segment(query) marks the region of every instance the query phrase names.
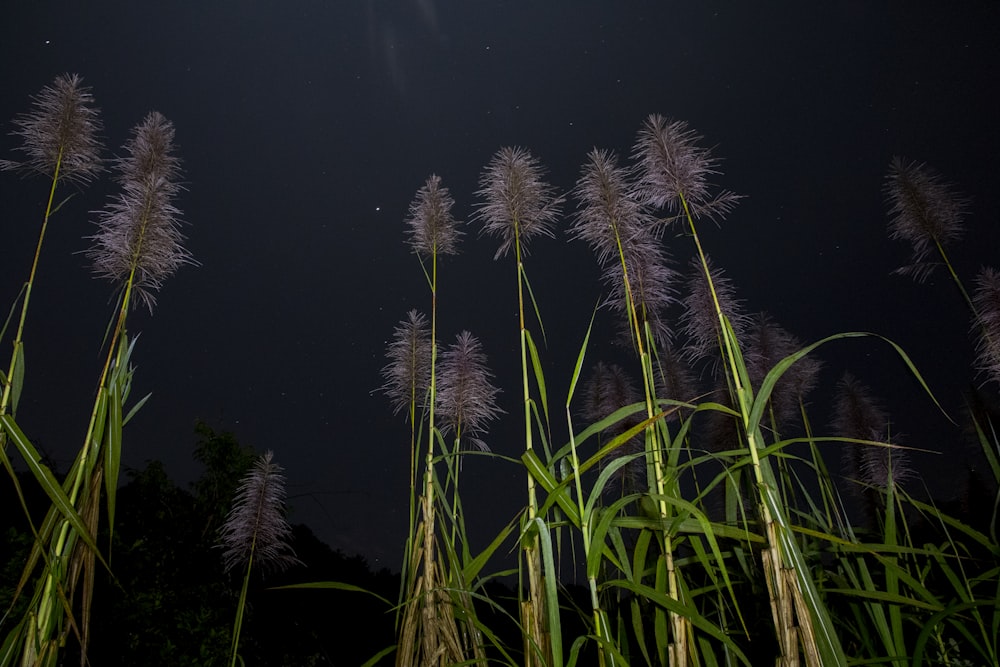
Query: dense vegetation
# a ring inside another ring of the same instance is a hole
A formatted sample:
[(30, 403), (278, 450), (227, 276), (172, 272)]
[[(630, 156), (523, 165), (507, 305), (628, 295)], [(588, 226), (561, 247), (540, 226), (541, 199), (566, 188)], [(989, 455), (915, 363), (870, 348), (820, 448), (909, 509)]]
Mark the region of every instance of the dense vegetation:
[[(189, 489), (179, 487), (167, 475), (160, 463), (152, 460), (141, 470), (126, 471), (127, 481), (119, 490), (120, 509), (109, 549), (111, 571), (102, 570), (97, 574), (93, 610), (93, 637), (87, 654), (92, 665), (210, 665), (227, 663), (241, 572), (225, 573), (217, 538), (239, 482), (255, 457), (253, 450), (238, 443), (232, 433), (218, 433), (201, 423), (193, 453), (203, 471)], [(364, 559), (329, 549), (305, 525), (294, 525), (291, 543), (301, 564), (285, 572), (252, 579), (250, 595), (252, 610), (246, 621), (242, 651), (248, 665), (284, 665), (361, 664), (379, 647), (393, 644), (392, 619), (385, 604), (375, 598), (347, 591), (272, 590), (268, 587), (320, 578), (346, 582), (392, 599), (398, 592), (398, 574), (371, 571)], [(32, 540), (25, 521), (15, 513), (7, 511), (0, 554), (5, 582), (17, 582)], [(24, 473), (19, 478), (23, 488), (30, 491), (29, 506), (40, 509), (36, 521), (43, 515), (48, 500)], [(332, 603), (351, 610), (337, 617), (338, 631), (332, 632), (327, 607)], [(9, 480), (4, 480), (2, 507), (17, 507), (17, 499)], [(77, 664), (78, 643), (69, 641), (65, 664)], [(6, 586), (0, 593), (4, 609), (10, 604), (12, 589)], [(97, 542), (108, 545), (108, 535), (103, 530)], [(23, 598), (16, 611), (24, 610)]]
[[(382, 390), (409, 427), (410, 522), (399, 580), (326, 548), (304, 527), (285, 523), (283, 477), (270, 452), (259, 457), (228, 435), (200, 425), (195, 455), (205, 470), (190, 491), (176, 487), (155, 462), (119, 483), (124, 427), (146, 399), (130, 400), (133, 346), (125, 325), (136, 304), (152, 309), (156, 292), (173, 272), (188, 261), (175, 207), (179, 169), (170, 122), (154, 112), (137, 125), (115, 166), (120, 190), (100, 215), (89, 256), (119, 294), (88, 432), (71, 468), (59, 475), (18, 425), (15, 414), (25, 375), (23, 336), (39, 254), (60, 181), (88, 184), (99, 172), (96, 113), (78, 77), (65, 75), (41, 92), (32, 111), (15, 121), (26, 158), (0, 167), (44, 173), (52, 184), (33, 266), (8, 320), (12, 351), (0, 405), (1, 458), (8, 474), (4, 571), (15, 585), (5, 589), (1, 665), (86, 664), (324, 664), (695, 665), (1000, 664), (1000, 544), (997, 532), (1000, 466), (996, 389), (1000, 381), (1000, 274), (986, 267), (968, 289), (947, 253), (962, 234), (966, 203), (926, 165), (895, 159), (885, 180), (889, 235), (911, 246), (912, 260), (898, 271), (921, 282), (933, 271), (947, 272), (969, 310), (977, 351), (977, 372), (956, 368), (971, 384), (965, 415), (954, 415), (955, 437), (975, 445), (980, 466), (963, 484), (964, 504), (948, 505), (910, 493), (909, 443), (898, 443), (893, 421), (862, 381), (846, 374), (832, 392), (833, 424), (814, 423), (810, 403), (824, 345), (870, 337), (902, 361), (924, 392), (927, 411), (942, 408), (903, 348), (873, 333), (845, 332), (805, 345), (766, 314), (745, 313), (736, 287), (712, 261), (699, 233), (704, 224), (720, 224), (738, 207), (739, 195), (714, 187), (719, 165), (687, 124), (654, 115), (643, 121), (627, 161), (608, 150), (592, 150), (568, 196), (545, 181), (541, 163), (524, 147), (499, 149), (482, 173), (473, 223), (500, 243), (495, 258), (510, 263), (520, 370), (520, 423), (523, 508), (482, 552), (473, 552), (466, 530), (461, 479), (463, 456), (490, 456), (487, 433), (501, 415), (484, 345), (468, 330), (446, 338), (439, 329), (439, 311), (462, 305), (438, 302), (450, 255), (459, 252), (463, 234), (451, 212), (455, 201), (438, 176), (430, 176), (414, 198), (404, 228), (428, 287), (427, 308), (406, 313), (389, 346)], [(599, 307), (577, 341), (549, 340), (529, 276), (529, 242), (558, 230), (592, 249), (605, 286)], [(545, 356), (566, 349), (577, 361), (566, 377), (546, 377)], [(844, 472), (831, 472), (827, 460), (831, 446), (843, 451)], [(618, 334), (597, 341), (598, 321), (612, 323)], [(563, 568), (581, 573), (582, 588), (567, 586)], [(692, 255), (684, 272), (669, 257)], [(509, 570), (501, 555), (510, 549), (518, 558)]]

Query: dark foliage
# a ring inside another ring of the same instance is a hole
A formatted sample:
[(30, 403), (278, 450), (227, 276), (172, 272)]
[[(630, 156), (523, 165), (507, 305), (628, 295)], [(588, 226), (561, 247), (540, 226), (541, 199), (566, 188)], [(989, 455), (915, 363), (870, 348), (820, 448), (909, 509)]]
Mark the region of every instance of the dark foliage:
[[(130, 481), (119, 490), (116, 528), (109, 550), (107, 533), (99, 536), (98, 544), (107, 551), (112, 573), (97, 571), (89, 661), (91, 665), (226, 665), (242, 572), (225, 573), (217, 536), (233, 493), (254, 454), (230, 433), (219, 433), (199, 423), (196, 455), (206, 466), (190, 492), (174, 484), (159, 461), (149, 461), (144, 469), (130, 471)], [(398, 576), (385, 571), (372, 572), (363, 558), (331, 550), (304, 525), (292, 526), (291, 544), (303, 565), (267, 578), (253, 577), (241, 651), (246, 666), (359, 665), (383, 648), (394, 644), (392, 612), (373, 596), (338, 590), (269, 590), (276, 586), (309, 581), (338, 581), (358, 586), (392, 600), (398, 594)], [(5, 583), (0, 598), (6, 608), (32, 540), (22, 513), (6, 512), (0, 528), (0, 569)], [(38, 522), (49, 502), (32, 478), (21, 475), (22, 487)], [(6, 509), (19, 506), (9, 478), (0, 483), (0, 500)], [(78, 648), (71, 639), (62, 658), (66, 665), (80, 664)]]

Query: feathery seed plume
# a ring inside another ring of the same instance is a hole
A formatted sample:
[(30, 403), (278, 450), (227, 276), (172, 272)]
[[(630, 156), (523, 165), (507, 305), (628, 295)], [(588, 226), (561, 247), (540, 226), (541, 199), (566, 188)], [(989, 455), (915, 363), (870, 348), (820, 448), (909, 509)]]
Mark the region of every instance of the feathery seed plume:
[(464, 438), (484, 452), (489, 449), (479, 436), (486, 433), (487, 424), (503, 412), (496, 404), (496, 397), (501, 391), (492, 384), (493, 375), (488, 367), (486, 356), (478, 339), (468, 331), (463, 331), (456, 337), (456, 341), (442, 352), (439, 367), (439, 378), (437, 384), (437, 411), (445, 425), (443, 430)]
[[(863, 440), (868, 439), (879, 439), (871, 437), (873, 433), (877, 436), (887, 431), (889, 419), (887, 413), (874, 396), (869, 388), (849, 373), (845, 373), (838, 384), (835, 398), (832, 425), (833, 432), (840, 437)], [(857, 453), (860, 446), (852, 443), (845, 443), (843, 454), (843, 467), (847, 476), (860, 480), (863, 476), (862, 466), (865, 459)]]
[(627, 170), (617, 166), (617, 160), (613, 153), (595, 149), (590, 153), (574, 192), (580, 203), (580, 209), (571, 228), (572, 237), (586, 241), (591, 246), (602, 268), (602, 280), (608, 285), (610, 293), (606, 303), (621, 313), (627, 313), (630, 300), (640, 312), (640, 319), (648, 321), (659, 344), (666, 345), (671, 331), (662, 316), (663, 312), (673, 301), (672, 285), (676, 273), (669, 267), (666, 255), (657, 236), (653, 219), (633, 196)]
[(110, 202), (99, 215), (97, 232), (89, 238), (95, 243), (86, 254), (93, 261), (95, 274), (123, 285), (130, 281), (142, 302), (151, 310), (155, 302), (154, 292), (182, 265), (195, 263), (183, 245), (185, 239), (179, 228), (181, 212), (172, 203), (181, 188), (176, 181), (180, 174), (180, 160), (173, 153), (174, 130), (172, 124), (158, 112), (152, 112), (134, 128), (132, 137), (124, 146), (126, 155), (116, 160), (118, 172), (116, 179), (122, 186), (122, 193)]
[(634, 381), (620, 365), (598, 362), (595, 366), (590, 377), (584, 386), (585, 391), (581, 414), (585, 419), (595, 422), (605, 418), (617, 410), (638, 401), (640, 396), (634, 386)]
[(381, 370), (385, 382), (379, 389), (388, 396), (392, 404), (394, 414), (407, 410), (412, 403), (419, 410), (423, 405), (430, 383), (431, 343), (429, 325), (426, 316), (414, 309), (409, 311), (406, 318), (395, 329), (392, 341), (389, 345), (386, 353), (389, 363)]
[(619, 256), (619, 244), (626, 242), (653, 226), (654, 220), (633, 195), (629, 169), (618, 166), (617, 157), (613, 152), (594, 148), (588, 155), (573, 193), (579, 204), (579, 209), (570, 228), (572, 238), (587, 241), (601, 265), (609, 261), (617, 261)]
[(15, 118), (13, 122), (16, 128), (11, 134), (22, 137), (23, 143), (16, 149), (27, 155), (24, 162), (0, 160), (0, 170), (24, 169), (82, 184), (87, 183), (103, 170), (99, 154), (102, 148), (98, 135), (102, 128), (98, 110), (92, 106), (94, 101), (89, 88), (82, 86), (82, 78), (75, 74), (64, 74), (57, 77), (52, 84), (44, 87), (33, 99), (33, 110)]
[(405, 222), (409, 228), (407, 234), (414, 252), (426, 256), (435, 254), (444, 255), (458, 254), (457, 246), (461, 233), (457, 227), (457, 222), (451, 214), (455, 202), (447, 188), (441, 186), (441, 178), (433, 173), (418, 191), (409, 208), (409, 214)]
[[(592, 422), (602, 420), (621, 408), (637, 402), (640, 398), (632, 379), (622, 367), (616, 364), (607, 364), (599, 361), (584, 386), (585, 394), (581, 412), (583, 417)], [(618, 470), (615, 476), (620, 490), (635, 488), (634, 483), (640, 479), (645, 471), (645, 459), (637, 458)], [(613, 459), (642, 452), (644, 447), (643, 436), (638, 434), (626, 442), (609, 457), (600, 461), (601, 469)], [(635, 425), (637, 421), (635, 417), (630, 417), (602, 431), (603, 445)], [(613, 491), (612, 487), (606, 487), (607, 492)]]
[(292, 534), (291, 529), (284, 515), (285, 494), (283, 468), (273, 461), (273, 452), (269, 450), (264, 455), (259, 457), (252, 468), (244, 477), (234, 499), (233, 505), (220, 532), (221, 546), (225, 549), (223, 558), (226, 571), (251, 563), (267, 569), (281, 570), (299, 562), (289, 544)]
[[(914, 477), (914, 471), (909, 462), (908, 451), (894, 446), (882, 446), (868, 445), (862, 450), (859, 468), (861, 481), (876, 488), (885, 489), (891, 484), (898, 485)], [(870, 440), (884, 442), (888, 445), (896, 445), (887, 437), (883, 437), (882, 433), (874, 431), (867, 436)]]
[(884, 190), (889, 208), (889, 231), (891, 239), (910, 242), (912, 249), (910, 264), (897, 269), (895, 273), (912, 276), (916, 282), (923, 283), (938, 263), (928, 258), (936, 251), (941, 252), (944, 247), (960, 238), (964, 232), (962, 220), (969, 201), (955, 193), (953, 186), (945, 182), (942, 177), (927, 165), (895, 157), (892, 161), (885, 180)]
[(976, 278), (976, 288), (973, 295), (973, 303), (979, 316), (979, 322), (973, 322), (973, 330), (977, 336), (977, 353), (976, 366), (980, 373), (986, 376), (986, 381), (1000, 382), (1000, 272), (993, 268), (983, 267)]
[[(682, 401), (692, 401), (698, 396), (698, 389), (694, 376), (689, 367), (671, 345), (662, 345), (658, 350), (658, 372), (656, 378), (656, 389), (658, 398)], [(686, 410), (679, 410), (667, 416), (667, 421), (680, 421), (687, 412)]]
[(683, 121), (671, 121), (657, 114), (651, 114), (644, 122), (637, 136), (633, 151), (633, 157), (639, 168), (639, 179), (636, 185), (636, 195), (640, 202), (676, 215), (683, 214), (682, 197), (694, 218), (706, 217), (715, 220), (723, 219), (732, 209), (741, 197), (729, 191), (722, 191), (714, 195), (708, 179), (717, 174), (718, 160), (712, 157), (710, 151), (697, 145), (702, 138)]
[[(759, 313), (753, 320), (753, 325), (749, 329), (748, 345), (744, 357), (752, 386), (756, 389), (760, 387), (766, 374), (784, 358), (798, 351), (802, 346), (798, 339), (778, 324), (767, 313)], [(817, 385), (817, 379), (822, 363), (810, 356), (806, 356), (787, 369), (775, 386), (770, 399), (771, 405), (779, 422), (783, 422), (796, 417), (800, 398), (804, 398)]]
[[(683, 355), (692, 364), (720, 350), (721, 338), (720, 324), (704, 269), (697, 257), (692, 259), (688, 282), (687, 296), (684, 300), (684, 311), (682, 315), (683, 331), (687, 339)], [(723, 269), (712, 267), (711, 257), (705, 257), (709, 272), (722, 312), (727, 316), (738, 340), (744, 340), (747, 325), (742, 301), (736, 297), (736, 290), (731, 280), (725, 276)]]
[(527, 253), (527, 240), (538, 235), (553, 236), (553, 227), (560, 214), (560, 207), (565, 199), (555, 195), (554, 188), (543, 180), (544, 171), (540, 162), (522, 147), (505, 147), (496, 152), (485, 168), (479, 180), (480, 189), (475, 193), (483, 200), (477, 209), (474, 217), (482, 223), (482, 232), (500, 238), (501, 242), (494, 259), (504, 256), (516, 243), (520, 244), (522, 253)]

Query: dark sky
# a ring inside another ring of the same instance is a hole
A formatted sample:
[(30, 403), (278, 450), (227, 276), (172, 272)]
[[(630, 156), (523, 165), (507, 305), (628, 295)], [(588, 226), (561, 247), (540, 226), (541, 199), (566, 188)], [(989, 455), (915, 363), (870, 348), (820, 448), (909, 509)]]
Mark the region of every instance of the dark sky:
[[(502, 145), (524, 145), (543, 162), (559, 191), (572, 189), (587, 151), (597, 146), (628, 154), (641, 121), (651, 112), (686, 120), (723, 161), (718, 183), (746, 197), (720, 228), (703, 228), (706, 249), (734, 281), (750, 312), (765, 310), (805, 342), (845, 330), (873, 330), (895, 339), (909, 351), (949, 411), (958, 412), (972, 354), (965, 308), (942, 273), (921, 287), (889, 272), (906, 261), (910, 249), (888, 240), (881, 181), (894, 154), (929, 163), (971, 199), (965, 240), (952, 251), (956, 266), (969, 283), (981, 264), (1000, 264), (1000, 103), (995, 95), (1000, 71), (1000, 4), (993, 2), (796, 3), (499, 1), (92, 2), (84, 3), (7, 2), (1, 30), (0, 157), (14, 158), (10, 119), (28, 109), (29, 97), (64, 71), (82, 74), (101, 107), (110, 157), (147, 112), (157, 109), (173, 122), (187, 188), (179, 200), (197, 267), (185, 267), (164, 285), (153, 316), (136, 310), (136, 393), (154, 395), (126, 431), (126, 465), (160, 458), (182, 484), (192, 480), (193, 425), (198, 417), (260, 450), (270, 449), (287, 469), (294, 521), (306, 522), (331, 545), (396, 570), (406, 527), (408, 429), (376, 393), (386, 340), (409, 308), (429, 308), (425, 282), (403, 235), (407, 206), (429, 173), (438, 173), (457, 201), (455, 215), (470, 218), (479, 171)], [(112, 285), (91, 279), (84, 254), (95, 215), (116, 188), (106, 177), (66, 204), (51, 226), (26, 332), (27, 384), (18, 417), (25, 431), (65, 468), (83, 439), (102, 358), (100, 343), (111, 311)], [(497, 452), (515, 457), (521, 450), (514, 268), (510, 260), (491, 262), (495, 244), (468, 227), (461, 255), (444, 262), (441, 278), (442, 340), (466, 328), (482, 337), (508, 413), (487, 439)], [(534, 243), (528, 266), (549, 332), (550, 387), (554, 409), (564, 400), (569, 368), (601, 289), (589, 249), (560, 235)], [(883, 398), (911, 445), (946, 451), (955, 437), (883, 344), (850, 341), (829, 348), (821, 383), (829, 388), (848, 367)], [(0, 173), (0, 214), (5, 259), (0, 298), (9, 304), (27, 273), (47, 190), (44, 181)], [(523, 475), (509, 463), (470, 459), (463, 473), (469, 519), (480, 539), (499, 528), (523, 502)], [(954, 456), (937, 456), (927, 483), (948, 487)], [(684, 267), (693, 251), (689, 239), (667, 239), (675, 262)], [(813, 399), (813, 422), (826, 425), (830, 402)]]

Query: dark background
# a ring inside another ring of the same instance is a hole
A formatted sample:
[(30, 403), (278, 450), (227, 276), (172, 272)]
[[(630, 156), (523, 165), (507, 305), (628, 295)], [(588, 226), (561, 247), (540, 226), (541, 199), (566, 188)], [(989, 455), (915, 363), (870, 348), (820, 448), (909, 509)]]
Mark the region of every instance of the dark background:
[[(126, 465), (160, 459), (178, 480), (192, 480), (196, 418), (274, 456), (286, 467), (293, 522), (305, 522), (333, 547), (364, 555), (373, 566), (397, 569), (406, 531), (409, 430), (378, 393), (385, 343), (408, 308), (430, 308), (423, 275), (402, 234), (407, 205), (430, 172), (439, 174), (458, 202), (454, 212), (463, 221), (471, 215), (479, 172), (501, 145), (524, 145), (542, 160), (559, 191), (572, 189), (587, 151), (596, 145), (628, 154), (642, 119), (653, 112), (688, 121), (723, 160), (718, 184), (746, 196), (721, 227), (701, 230), (708, 252), (735, 282), (749, 312), (765, 309), (805, 342), (845, 330), (872, 330), (894, 339), (909, 352), (950, 414), (961, 412), (961, 393), (972, 379), (968, 312), (943, 271), (921, 287), (889, 272), (906, 261), (910, 249), (887, 239), (882, 180), (894, 154), (929, 163), (971, 199), (965, 239), (951, 254), (968, 287), (981, 264), (999, 264), (1000, 104), (995, 96), (1000, 68), (1000, 3), (821, 3), (625, 2), (302, 1), (288, 2), (7, 2), (0, 25), (0, 155), (15, 159), (11, 119), (29, 108), (30, 97), (64, 71), (82, 74), (102, 111), (110, 157), (147, 112), (156, 109), (173, 121), (187, 188), (179, 201), (196, 267), (186, 267), (166, 283), (153, 315), (137, 310), (129, 328), (139, 337), (135, 396), (154, 395), (126, 430)], [(72, 199), (51, 223), (26, 331), (27, 377), (18, 419), (27, 434), (65, 470), (82, 441), (102, 360), (101, 341), (113, 304), (113, 286), (90, 278), (85, 256), (93, 219), (115, 186), (106, 178)], [(513, 261), (491, 262), (495, 244), (469, 228), (460, 256), (446, 259), (441, 274), (442, 341), (467, 327), (483, 339), (508, 413), (486, 440), (500, 454), (516, 456), (522, 445)], [(848, 367), (883, 398), (909, 445), (944, 452), (917, 456), (924, 480), (935, 492), (952, 492), (964, 464), (956, 429), (938, 414), (885, 344), (855, 340), (824, 349), (822, 384), (829, 389)], [(571, 364), (601, 290), (589, 249), (560, 235), (534, 243), (527, 265), (549, 334), (548, 373), (552, 405), (560, 415)], [(0, 301), (12, 302), (26, 277), (48, 189), (43, 180), (0, 174), (0, 224), (4, 263), (0, 278)], [(495, 460), (468, 459), (463, 474), (467, 512), (475, 542), (494, 534), (523, 503), (523, 476), (515, 466)], [(812, 419), (823, 428), (830, 414), (829, 391), (813, 395)], [(667, 239), (671, 254), (681, 268), (693, 252), (689, 239)]]

